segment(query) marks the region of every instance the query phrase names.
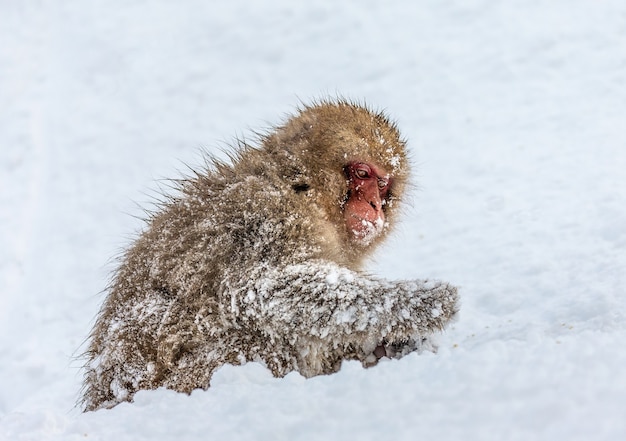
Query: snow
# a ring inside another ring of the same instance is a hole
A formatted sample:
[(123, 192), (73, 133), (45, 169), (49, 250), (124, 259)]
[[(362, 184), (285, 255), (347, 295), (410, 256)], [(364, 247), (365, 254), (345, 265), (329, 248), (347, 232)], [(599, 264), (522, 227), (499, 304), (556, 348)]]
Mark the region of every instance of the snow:
[[(0, 440), (331, 439), (517, 439), (620, 440), (626, 438), (626, 203), (626, 159), (623, 123), (626, 112), (626, 6), (622, 1), (587, 2), (579, 0), (485, 2), (481, 1), (308, 2), (186, 2), (98, 0), (92, 2), (27, 0), (0, 3), (0, 396)], [(300, 102), (337, 93), (387, 110), (406, 137), (415, 169), (412, 195), (395, 234), (367, 269), (389, 279), (440, 278), (461, 286), (462, 305), (459, 320), (439, 338), (439, 353), (411, 354), (364, 370), (359, 363), (345, 363), (338, 374), (306, 379), (294, 373), (276, 380), (258, 363), (219, 369), (209, 390), (184, 395), (165, 390), (138, 392), (133, 403), (82, 415), (75, 406), (82, 380), (80, 355), (118, 254), (143, 224), (138, 219), (160, 189), (159, 178), (180, 176), (185, 164), (202, 164), (201, 146), (219, 157), (232, 138), (255, 138), (251, 133), (277, 123)]]

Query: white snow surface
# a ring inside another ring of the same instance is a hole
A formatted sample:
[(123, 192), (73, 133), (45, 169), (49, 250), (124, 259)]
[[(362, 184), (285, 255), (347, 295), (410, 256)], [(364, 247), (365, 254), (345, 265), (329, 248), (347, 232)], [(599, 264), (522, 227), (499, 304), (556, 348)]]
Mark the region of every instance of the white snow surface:
[[(626, 3), (621, 0), (486, 1), (480, 0), (262, 2), (4, 0), (0, 6), (0, 440), (450, 440), (626, 440)], [(433, 278), (460, 285), (462, 304), (458, 321), (439, 337), (439, 352), (414, 354), (366, 369), (356, 362), (345, 363), (339, 373), (306, 380), (295, 372), (278, 380), (258, 363), (220, 368), (208, 390), (185, 395), (163, 390), (139, 392), (134, 403), (82, 415), (76, 406), (82, 379), (80, 355), (118, 254), (142, 227), (140, 218), (164, 184), (158, 179), (178, 177), (186, 164), (201, 165), (201, 148), (218, 155), (236, 136), (254, 140), (253, 132), (280, 122), (300, 101), (342, 95), (388, 110), (407, 139), (414, 167), (412, 195), (394, 235), (368, 266), (368, 272), (392, 279)]]

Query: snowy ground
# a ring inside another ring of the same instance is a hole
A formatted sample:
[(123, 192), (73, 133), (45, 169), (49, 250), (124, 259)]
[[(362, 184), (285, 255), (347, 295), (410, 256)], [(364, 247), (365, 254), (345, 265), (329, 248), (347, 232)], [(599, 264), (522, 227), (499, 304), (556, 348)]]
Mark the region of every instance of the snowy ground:
[[(623, 0), (404, 1), (226, 2), (0, 0), (0, 440), (230, 440), (370, 440), (462, 439), (626, 440), (626, 9)], [(142, 225), (135, 217), (158, 189), (158, 178), (176, 177), (184, 162), (198, 165), (200, 147), (217, 153), (232, 139), (277, 122), (301, 100), (340, 93), (388, 110), (410, 142), (417, 182), (402, 225), (369, 269), (390, 278), (437, 277), (462, 286), (461, 319), (442, 336), (439, 354), (411, 355), (367, 370), (348, 362), (338, 374), (306, 380), (296, 374), (277, 380), (258, 364), (222, 368), (216, 375), (211, 389), (186, 396), (162, 390), (138, 393), (135, 403), (83, 415), (74, 406), (81, 382), (79, 353), (98, 309), (114, 256)]]

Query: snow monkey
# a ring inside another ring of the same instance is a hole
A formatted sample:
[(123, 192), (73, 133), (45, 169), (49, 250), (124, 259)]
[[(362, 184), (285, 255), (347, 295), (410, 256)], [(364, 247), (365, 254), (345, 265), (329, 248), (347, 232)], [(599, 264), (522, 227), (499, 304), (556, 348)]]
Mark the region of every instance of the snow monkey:
[(290, 119), (259, 138), (256, 148), (240, 142), (228, 161), (210, 159), (206, 167), (177, 182), (177, 191), (148, 216), (146, 228), (123, 254), (90, 336), (82, 401), (84, 410), (94, 410), (131, 400), (138, 390), (164, 387), (187, 393), (198, 388), (208, 389), (212, 373), (222, 365), (258, 361), (279, 378), (294, 370), (306, 377), (337, 372), (343, 360), (358, 360), (365, 366), (375, 365), (381, 357), (397, 358), (429, 346), (429, 337), (446, 326), (457, 312), (457, 289), (447, 283), (427, 280), (389, 281), (371, 276), (360, 269), (365, 258), (373, 253), (396, 218), (409, 175), (405, 143), (394, 124), (385, 115), (340, 99), (322, 101), (302, 108)]

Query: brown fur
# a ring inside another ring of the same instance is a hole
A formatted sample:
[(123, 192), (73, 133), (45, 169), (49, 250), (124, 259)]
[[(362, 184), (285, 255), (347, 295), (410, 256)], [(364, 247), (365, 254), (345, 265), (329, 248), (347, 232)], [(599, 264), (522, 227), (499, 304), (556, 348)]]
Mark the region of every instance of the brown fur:
[(306, 376), (336, 372), (343, 359), (360, 359), (366, 366), (377, 362), (372, 352), (385, 342), (388, 354), (398, 357), (418, 348), (431, 333), (442, 328), (458, 310), (456, 289), (444, 283), (419, 281), (387, 282), (359, 273), (361, 265), (385, 236), (387, 229), (367, 245), (356, 242), (346, 229), (342, 213), (348, 187), (343, 168), (351, 159), (378, 164), (393, 175), (393, 186), (384, 207), (386, 221), (393, 224), (409, 173), (404, 143), (394, 125), (383, 115), (344, 101), (326, 101), (303, 108), (297, 115), (262, 138), (258, 149), (242, 144), (232, 158), (232, 164), (218, 162), (180, 183), (180, 195), (170, 198), (148, 221), (147, 228), (124, 254), (91, 334), (83, 402), (86, 411), (109, 406), (131, 398), (137, 390), (164, 387), (188, 393), (197, 388), (208, 388), (212, 372), (223, 363), (239, 364), (250, 360), (263, 362), (278, 377), (295, 369)]

